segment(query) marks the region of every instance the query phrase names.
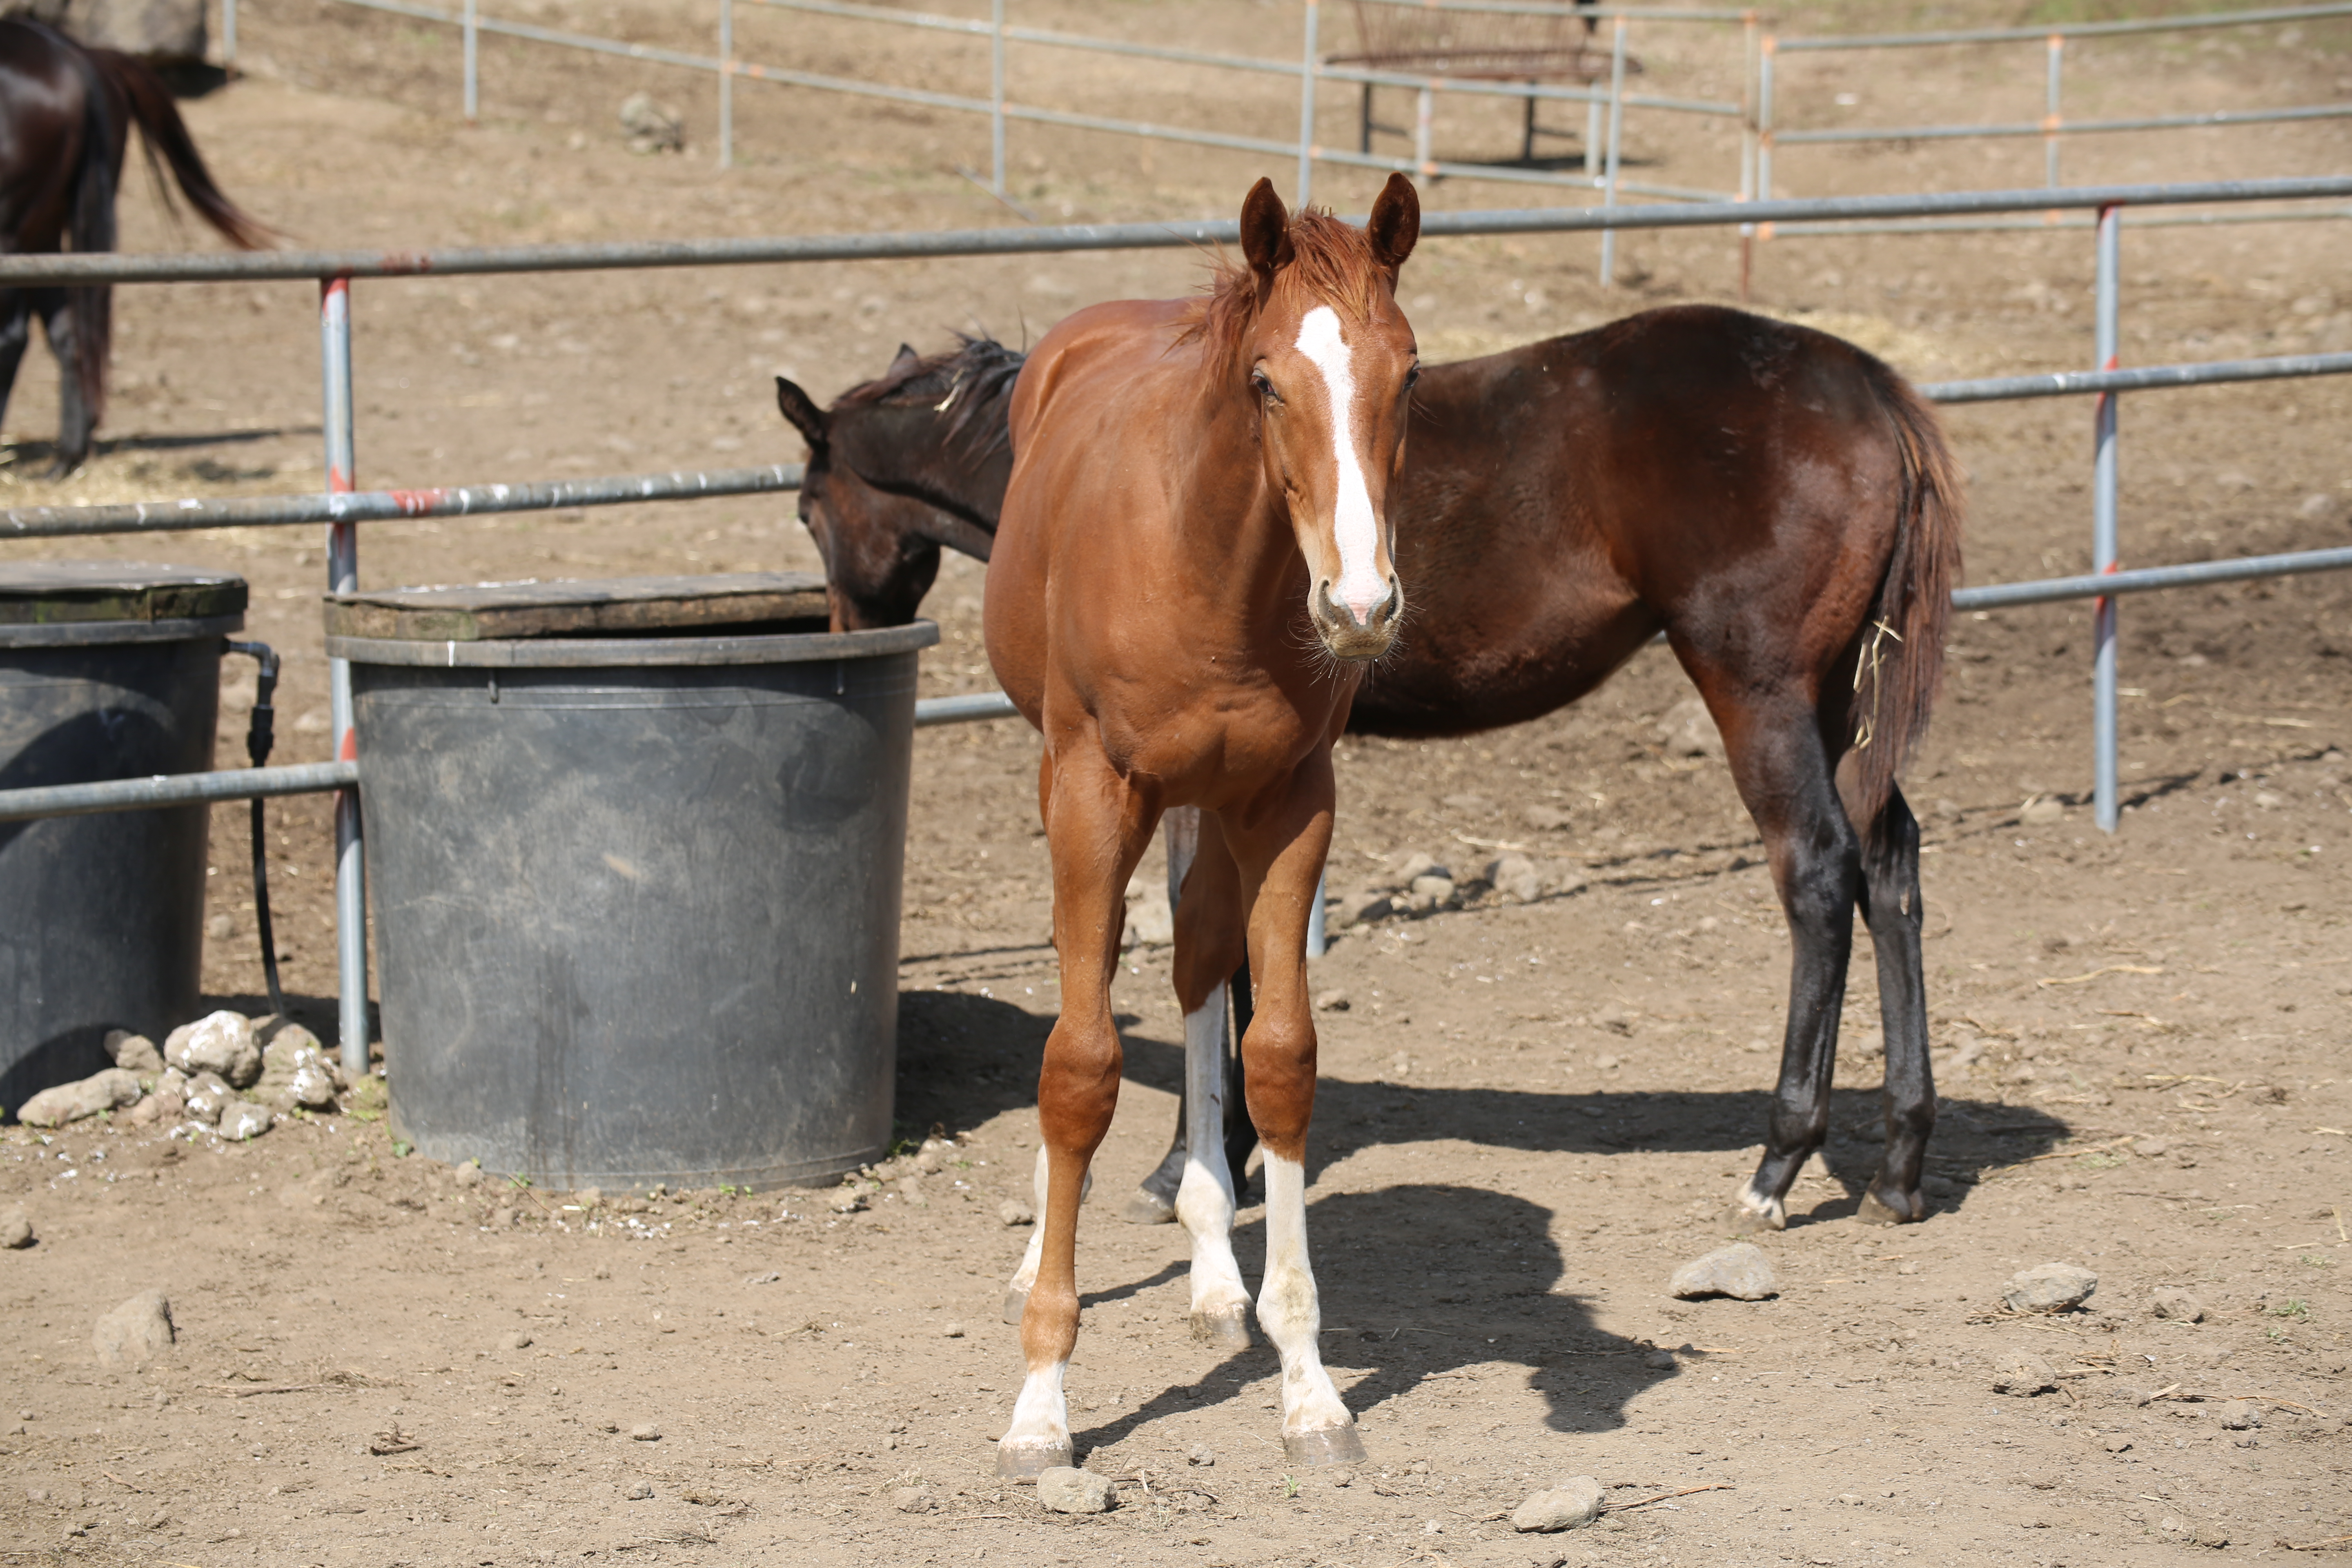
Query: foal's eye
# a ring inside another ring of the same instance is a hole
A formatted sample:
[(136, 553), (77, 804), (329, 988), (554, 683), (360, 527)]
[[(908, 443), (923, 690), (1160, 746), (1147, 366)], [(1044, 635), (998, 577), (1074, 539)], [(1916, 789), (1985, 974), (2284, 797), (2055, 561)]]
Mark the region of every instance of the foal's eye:
[(1263, 398), (1270, 403), (1279, 405), (1282, 400), (1268, 379), (1260, 372), (1253, 372), (1250, 378), (1252, 388)]
[(1413, 389), (1421, 376), (1421, 367), (1416, 363), (1409, 368), (1403, 378), (1402, 386), (1404, 391), (1409, 392)]

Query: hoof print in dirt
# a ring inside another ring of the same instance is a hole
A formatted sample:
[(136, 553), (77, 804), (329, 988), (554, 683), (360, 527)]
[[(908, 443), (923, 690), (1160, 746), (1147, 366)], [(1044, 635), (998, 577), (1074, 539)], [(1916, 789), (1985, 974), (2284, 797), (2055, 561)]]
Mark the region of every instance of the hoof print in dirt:
[(1687, 1300), (1720, 1295), (1742, 1300), (1760, 1300), (1778, 1294), (1777, 1278), (1767, 1255), (1752, 1242), (1739, 1242), (1714, 1250), (1684, 1265), (1674, 1273), (1669, 1286), (1671, 1295)]
[(1600, 1516), (1603, 1509), (1603, 1491), (1597, 1480), (1587, 1476), (1559, 1479), (1549, 1489), (1531, 1495), (1513, 1511), (1509, 1521), (1514, 1530), (1523, 1533), (1549, 1533), (1581, 1528)]
[(2056, 1371), (2045, 1361), (2028, 1353), (2011, 1353), (1999, 1359), (1989, 1384), (1996, 1394), (2024, 1397), (2056, 1389), (2058, 1385)]
[(1108, 1479), (1084, 1469), (1063, 1465), (1046, 1468), (1036, 1476), (1036, 1493), (1039, 1505), (1051, 1511), (1076, 1514), (1097, 1514), (1109, 1511), (1112, 1506), (1112, 1484)]
[(161, 1289), (142, 1291), (99, 1319), (93, 1335), (93, 1345), (101, 1366), (133, 1367), (146, 1363), (170, 1349), (176, 1339), (168, 1302)]
[(2005, 1285), (2002, 1300), (2012, 1312), (2043, 1314), (2072, 1310), (2095, 1294), (2098, 1281), (2095, 1273), (2080, 1266), (2053, 1262), (2018, 1272)]

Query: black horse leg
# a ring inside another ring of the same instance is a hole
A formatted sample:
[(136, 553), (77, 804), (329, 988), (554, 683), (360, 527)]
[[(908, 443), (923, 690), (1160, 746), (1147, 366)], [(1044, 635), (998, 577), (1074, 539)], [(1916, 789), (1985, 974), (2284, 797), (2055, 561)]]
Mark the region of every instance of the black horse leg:
[(89, 458), (96, 415), (84, 395), (71, 292), (65, 289), (35, 290), (35, 302), (42, 316), (50, 349), (59, 366), (59, 433), (52, 473), (59, 478), (79, 468)]
[(1791, 986), (1780, 1076), (1768, 1123), (1766, 1150), (1758, 1170), (1738, 1194), (1738, 1216), (1753, 1228), (1784, 1228), (1785, 1200), (1805, 1161), (1826, 1139), (1838, 1028), (1852, 948), (1853, 912), (1863, 887), (1860, 845), (1838, 796), (1811, 715), (1800, 721), (1772, 727), (1760, 718), (1736, 763), (1741, 788), (1763, 830), (1792, 941)]
[(1863, 862), (1865, 888), (1862, 909), (1874, 940), (1885, 1037), (1885, 1149), (1880, 1167), (1863, 1200), (1858, 1218), (1875, 1224), (1907, 1223), (1927, 1217), (1918, 1183), (1937, 1110), (1925, 1005), (1918, 826), (1900, 791), (1893, 792), (1867, 839)]
[(29, 341), (30, 328), (29, 303), (22, 290), (0, 290), (0, 426), (5, 426), (5, 416), (22, 359)]

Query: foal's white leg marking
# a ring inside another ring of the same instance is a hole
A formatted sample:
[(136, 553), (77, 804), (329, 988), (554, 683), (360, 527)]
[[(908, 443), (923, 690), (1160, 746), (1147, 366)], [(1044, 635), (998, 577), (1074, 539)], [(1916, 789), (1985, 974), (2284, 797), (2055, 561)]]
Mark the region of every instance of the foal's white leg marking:
[(1231, 1232), (1237, 1204), (1223, 1146), (1224, 1047), (1226, 985), (1213, 986), (1200, 1009), (1185, 1016), (1188, 1163), (1176, 1201), (1176, 1214), (1192, 1238), (1191, 1324), (1195, 1336), (1239, 1348), (1248, 1343), (1246, 1314), (1250, 1300), (1232, 1249)]
[(1070, 1464), (1075, 1454), (1067, 1423), (1064, 1385), (1067, 1362), (1056, 1362), (1028, 1371), (1011, 1422), (1000, 1443), (997, 1458), (998, 1474), (1008, 1477), (1033, 1478), (1044, 1468)]
[(1266, 1267), (1257, 1305), (1259, 1321), (1279, 1352), (1282, 1373), (1283, 1432), (1288, 1456), (1297, 1462), (1352, 1462), (1362, 1458), (1360, 1438), (1319, 1357), (1320, 1305), (1308, 1256), (1304, 1200), (1304, 1170), (1301, 1163), (1267, 1152), (1262, 1173), (1265, 1184)]
[(1763, 1226), (1774, 1230), (1784, 1230), (1786, 1224), (1784, 1200), (1765, 1194), (1756, 1184), (1758, 1178), (1751, 1175), (1738, 1189), (1736, 1200), (1738, 1208)]
[(1329, 306), (1318, 306), (1305, 314), (1295, 346), (1321, 374), (1328, 400), (1337, 480), (1333, 530), (1342, 570), (1331, 591), (1362, 622), (1389, 594), (1390, 587), (1377, 571), (1379, 532), (1355, 439), (1355, 384), (1349, 348), (1342, 337), (1339, 317)]
[(1028, 1294), (1033, 1289), (1041, 1261), (1047, 1192), (1047, 1152), (1041, 1143), (1034, 1161), (1033, 1179), (1033, 1212), (1035, 1217), (1023, 1258), (1008, 1287), (1003, 1315), (1006, 1323), (1019, 1324)]

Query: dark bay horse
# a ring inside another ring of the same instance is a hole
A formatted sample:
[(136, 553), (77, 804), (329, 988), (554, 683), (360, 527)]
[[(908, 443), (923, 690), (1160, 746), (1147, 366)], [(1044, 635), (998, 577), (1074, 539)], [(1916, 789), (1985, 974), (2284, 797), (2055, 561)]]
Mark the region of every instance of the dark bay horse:
[(1255, 1315), (1282, 1358), (1282, 1433), (1294, 1464), (1359, 1461), (1361, 1440), (1319, 1357), (1320, 1313), (1306, 1236), (1305, 1149), (1316, 1083), (1316, 1030), (1307, 988), (1303, 943), (1330, 835), (1334, 784), (1330, 755), (1366, 664), (1390, 648), (1404, 606), (1386, 514), (1417, 369), (1413, 336), (1393, 296), (1420, 226), (1414, 187), (1392, 175), (1361, 230), (1310, 209), (1293, 216), (1262, 179), (1241, 211), (1242, 264), (1222, 269), (1206, 299), (1105, 303), (1076, 312), (1045, 335), (1020, 372), (1009, 405), (1013, 462), (988, 570), (983, 627), (1000, 684), (1043, 738), (1039, 794), (1052, 864), (1062, 1007), (1046, 1042), (1039, 1083), (1041, 1216), (1020, 1329), (1027, 1376), (998, 1451), (998, 1473), (1020, 1479), (1072, 1460), (1063, 1380), (1078, 1336), (1076, 1229), (1087, 1166), (1113, 1119), (1123, 1055), (1110, 1007), (1128, 881), (1168, 809), (1195, 807), (1202, 836), (1176, 924), (1175, 983), (1187, 1024), (1187, 1080), (1201, 1106), (1175, 1209), (1192, 1237), (1192, 1319), (1207, 1338), (1246, 1342), (1250, 1300), (1230, 1244), (1235, 1198), (1219, 1130), (1225, 982), (1246, 954), (1257, 984), (1254, 1016), (1240, 1043), (1247, 1110), (1265, 1150), (1266, 1254)]
[[(37, 21), (0, 18), (0, 254), (110, 251), (116, 245), (115, 204), (131, 125), (138, 126), (160, 185), (159, 153), (191, 205), (216, 232), (243, 249), (268, 244), (270, 232), (228, 200), (211, 177), (162, 79), (143, 62), (116, 51), (85, 47)], [(4, 413), (29, 338), (31, 318), (38, 314), (61, 372), (61, 414), (54, 472), (67, 474), (88, 458), (93, 431), (104, 410), (110, 338), (110, 287), (0, 289), (0, 415)]]
[[(1802, 1162), (1826, 1137), (1836, 1038), (1858, 907), (1874, 938), (1885, 1039), (1885, 1152), (1860, 1213), (1878, 1224), (1925, 1217), (1918, 1183), (1935, 1114), (1925, 1007), (1916, 825), (1895, 777), (1926, 728), (1940, 670), (1949, 594), (1959, 574), (1961, 483), (1935, 416), (1895, 372), (1853, 346), (1817, 331), (1728, 310), (1696, 306), (1649, 311), (1595, 330), (1425, 371), (1414, 395), (1410, 447), (1389, 510), (1414, 607), (1395, 648), (1358, 692), (1349, 722), (1357, 731), (1402, 736), (1449, 736), (1537, 718), (1592, 690), (1662, 628), (1722, 731), (1736, 785), (1762, 834), (1793, 941), (1792, 978), (1781, 1065), (1762, 1160), (1736, 1199), (1748, 1223), (1776, 1228)], [(899, 508), (942, 509), (971, 531), (990, 531), (1003, 494), (958, 442), (892, 418), (889, 450), (861, 438), (881, 409), (936, 403), (973, 358), (993, 364), (1009, 350), (970, 344), (929, 360), (907, 359), (817, 418), (795, 418), (814, 452), (857, 450), (857, 468), (803, 492), (803, 515), (840, 557), (907, 527)], [(898, 611), (887, 584), (842, 587), (845, 624)], [(1164, 1163), (1135, 1205), (1148, 1215), (1171, 1183)], [(967, 405), (965, 429), (987, 427)]]

